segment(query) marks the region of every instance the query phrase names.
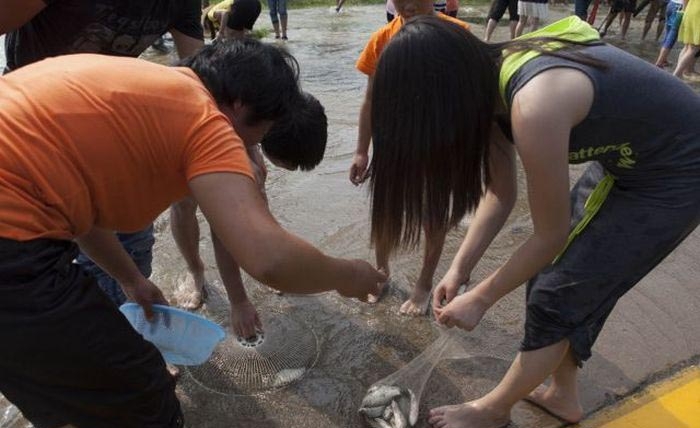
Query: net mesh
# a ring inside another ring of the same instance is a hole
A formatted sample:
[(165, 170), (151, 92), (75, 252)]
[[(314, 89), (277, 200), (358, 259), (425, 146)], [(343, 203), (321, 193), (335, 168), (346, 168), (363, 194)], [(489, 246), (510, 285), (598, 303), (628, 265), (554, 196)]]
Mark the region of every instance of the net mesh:
[(266, 331), (256, 337), (245, 339), (230, 335), (216, 347), (211, 357), (205, 364), (187, 369), (195, 381), (206, 388), (222, 394), (235, 395), (252, 395), (284, 387), (302, 378), (306, 372), (314, 366), (318, 357), (319, 349), (317, 337), (311, 328), (301, 321), (287, 314), (268, 312), (263, 323)]

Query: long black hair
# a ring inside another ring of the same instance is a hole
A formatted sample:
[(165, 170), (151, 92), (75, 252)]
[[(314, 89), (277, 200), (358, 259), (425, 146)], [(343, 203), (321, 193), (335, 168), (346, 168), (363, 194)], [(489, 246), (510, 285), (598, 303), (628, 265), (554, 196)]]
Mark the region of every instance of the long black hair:
[(250, 108), (251, 114), (248, 119), (254, 122), (261, 120), (276, 120), (288, 113), (292, 105), (299, 101), (300, 93), (298, 82), (299, 67), (295, 58), (284, 49), (249, 38), (225, 40), (205, 46), (194, 55), (181, 61), (179, 65), (191, 68), (199, 77), (218, 103), (226, 105), (239, 101)]
[(407, 23), (387, 46), (381, 56), (375, 73), (372, 100), (372, 126), (373, 152), (370, 181), (372, 196), (372, 243), (390, 249), (415, 246), (419, 242), (421, 223), (433, 230), (445, 230), (459, 222), (466, 212), (476, 207), (489, 181), (488, 166), (490, 131), (498, 94), (498, 69), (489, 49), (466, 30), (454, 24), (445, 25), (442, 19), (421, 16)]
[(411, 248), (419, 243), (421, 224), (435, 231), (444, 231), (456, 225), (466, 213), (475, 210), (490, 181), (489, 158), (490, 134), (499, 102), (499, 68), (504, 56), (526, 50), (530, 50), (595, 66), (605, 66), (580, 52), (580, 48), (596, 43), (578, 43), (550, 37), (495, 44), (484, 43), (462, 27), (433, 16), (419, 16), (407, 22), (382, 52), (375, 74), (372, 98), (372, 134), (374, 151), (370, 169), (370, 186), (372, 195), (371, 230), (372, 243), (390, 251), (398, 247)]

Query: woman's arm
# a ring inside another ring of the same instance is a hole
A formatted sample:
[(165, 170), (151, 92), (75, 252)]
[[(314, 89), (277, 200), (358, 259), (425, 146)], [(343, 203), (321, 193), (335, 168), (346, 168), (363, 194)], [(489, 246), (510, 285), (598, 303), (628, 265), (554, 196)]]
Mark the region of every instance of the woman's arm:
[(526, 173), (529, 203), (534, 229), (533, 235), (518, 248), (506, 263), (471, 290), (453, 301), (454, 305), (447, 305), (438, 316), (439, 321), (449, 325), (456, 325), (471, 330), (479, 321), (484, 312), (499, 299), (531, 278), (552, 261), (565, 245), (570, 224), (568, 154), (571, 129), (583, 120), (589, 112), (593, 99), (593, 86), (588, 77), (580, 71), (564, 68), (558, 68), (543, 72), (526, 84), (515, 96), (511, 113), (511, 118), (515, 143)]
[(513, 146), (505, 137), (498, 126), (494, 124), (492, 131), (492, 140), (489, 159), (491, 182), (477, 208), (471, 221), (466, 235), (446, 274), (439, 284), (433, 296), (433, 306), (437, 308), (442, 306), (443, 299), (447, 302), (451, 301), (456, 295), (460, 286), (468, 282), (471, 272), (499, 231), (508, 217), (514, 205), (517, 194), (516, 166), (515, 151)]
[(252, 276), (261, 282), (282, 291), (306, 294), (334, 290), (345, 296), (366, 299), (367, 294), (378, 294), (378, 285), (387, 279), (368, 263), (360, 260), (346, 260), (328, 257), (306, 242), (282, 229), (269, 212), (255, 183), (249, 177), (232, 173), (212, 173), (194, 177), (189, 184), (193, 195), (217, 236), (236, 262)]

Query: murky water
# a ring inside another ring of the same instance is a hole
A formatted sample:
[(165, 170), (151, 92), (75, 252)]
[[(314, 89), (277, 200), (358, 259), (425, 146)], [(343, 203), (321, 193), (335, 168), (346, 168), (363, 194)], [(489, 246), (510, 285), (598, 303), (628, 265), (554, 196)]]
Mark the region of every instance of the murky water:
[[(411, 319), (399, 316), (397, 310), (418, 275), (421, 262), (420, 252), (396, 255), (391, 263), (393, 280), (392, 288), (385, 299), (374, 307), (340, 298), (333, 293), (314, 296), (276, 295), (250, 278), (245, 278), (249, 294), (264, 319), (275, 313), (290, 314), (313, 331), (318, 339), (318, 357), (313, 368), (296, 382), (285, 388), (262, 394), (249, 395), (223, 394), (205, 386), (206, 379), (196, 379), (186, 371), (177, 388), (190, 427), (349, 427), (362, 426), (356, 410), (368, 386), (395, 371), (410, 361), (437, 337), (438, 333), (427, 318)], [(301, 64), (303, 88), (320, 99), (325, 106), (329, 121), (329, 140), (325, 159), (317, 169), (309, 173), (279, 171), (270, 165), (268, 192), (271, 210), (284, 227), (300, 235), (331, 255), (373, 260), (373, 252), (368, 246), (368, 201), (366, 189), (353, 187), (348, 180), (348, 169), (355, 146), (357, 117), (367, 78), (354, 69), (354, 63), (370, 33), (385, 22), (383, 6), (347, 7), (339, 16), (325, 8), (290, 11), (289, 42), (285, 44)], [(419, 426), (423, 426), (427, 409), (458, 397), (473, 398), (493, 387), (509, 365), (505, 360), (486, 357), (439, 365), (426, 385)], [(465, 346), (482, 354), (515, 354), (518, 345), (523, 317), (523, 289), (502, 299), (476, 330), (464, 338)], [(531, 231), (523, 190), (510, 220), (473, 273), (473, 278), (481, 278), (498, 266)], [(176, 250), (164, 215), (156, 223), (157, 235), (153, 279), (171, 297), (185, 273), (185, 267)], [(226, 325), (227, 304), (216, 269), (206, 224), (200, 216), (203, 234), (201, 249), (208, 268), (207, 276), (214, 286), (209, 304), (201, 311)], [(657, 56), (657, 45), (653, 42), (638, 43), (641, 21), (633, 22), (626, 48), (648, 59)], [(24, 428), (29, 425), (0, 395), (0, 428)], [(449, 234), (435, 280), (445, 272), (463, 237), (464, 228)], [(459, 14), (466, 18), (483, 16), (486, 8), (463, 8)], [(164, 63), (171, 63), (175, 57), (148, 51), (144, 57)], [(568, 7), (554, 6), (552, 19), (568, 13)], [(264, 13), (258, 22), (258, 27), (271, 27)], [(497, 29), (497, 38), (505, 38), (507, 27)], [(474, 31), (481, 36), (482, 25), (474, 25)], [(675, 62), (677, 51), (669, 56)], [(0, 51), (0, 65), (5, 63)]]

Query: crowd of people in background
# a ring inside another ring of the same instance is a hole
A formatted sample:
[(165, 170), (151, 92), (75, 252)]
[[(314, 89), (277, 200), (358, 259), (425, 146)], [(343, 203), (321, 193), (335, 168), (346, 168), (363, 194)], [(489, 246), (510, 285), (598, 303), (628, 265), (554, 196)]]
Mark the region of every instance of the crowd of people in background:
[[(641, 0), (608, 0), (609, 12), (598, 22), (597, 17), (601, 0), (575, 0), (573, 13), (595, 27), (602, 37), (607, 37), (610, 28), (617, 20), (619, 25), (619, 38), (625, 41), (632, 19), (647, 9), (641, 33), (641, 40), (645, 40), (656, 20), (655, 39), (660, 44), (658, 57), (654, 63), (661, 68), (669, 68), (671, 64), (668, 57), (678, 39), (684, 44), (672, 73), (676, 76), (695, 82), (700, 81), (700, 74), (694, 71), (694, 64), (700, 54), (700, 0)], [(491, 41), (495, 28), (507, 9), (509, 14), (510, 40), (527, 32), (535, 31), (548, 18), (547, 0), (493, 0), (487, 18), (484, 41)]]

